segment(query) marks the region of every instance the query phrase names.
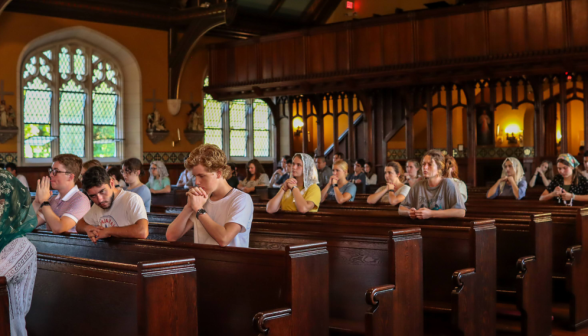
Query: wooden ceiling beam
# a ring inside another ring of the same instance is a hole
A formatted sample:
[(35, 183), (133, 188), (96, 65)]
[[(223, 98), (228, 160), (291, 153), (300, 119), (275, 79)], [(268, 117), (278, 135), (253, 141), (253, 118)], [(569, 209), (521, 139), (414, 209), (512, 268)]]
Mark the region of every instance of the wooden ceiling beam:
[(283, 5), (285, 1), (286, 0), (274, 0), (270, 6), (268, 12), (270, 16), (273, 16)]

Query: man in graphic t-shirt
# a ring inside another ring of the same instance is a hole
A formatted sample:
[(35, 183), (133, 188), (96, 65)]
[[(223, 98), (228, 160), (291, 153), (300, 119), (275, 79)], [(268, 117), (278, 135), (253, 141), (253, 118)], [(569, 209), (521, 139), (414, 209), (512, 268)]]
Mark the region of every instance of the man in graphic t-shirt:
[(100, 239), (111, 237), (132, 238), (145, 239), (148, 235), (148, 222), (147, 215), (142, 198), (138, 195), (115, 187), (114, 181), (111, 181), (105, 169), (101, 167), (91, 167), (83, 176), (83, 186), (88, 196), (94, 203), (90, 210), (78, 223), (76, 227), (78, 233), (86, 233), (95, 244), (99, 238)]

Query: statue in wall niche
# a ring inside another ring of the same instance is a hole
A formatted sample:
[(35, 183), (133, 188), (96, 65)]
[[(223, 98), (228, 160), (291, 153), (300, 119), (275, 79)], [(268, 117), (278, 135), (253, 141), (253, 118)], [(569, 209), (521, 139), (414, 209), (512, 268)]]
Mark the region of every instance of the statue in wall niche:
[(200, 107), (200, 103), (195, 103), (197, 104), (190, 104), (191, 109), (188, 113), (188, 126), (187, 130), (190, 131), (204, 131), (204, 122), (202, 114), (198, 112), (198, 108)]
[(152, 113), (148, 115), (148, 125), (147, 130), (151, 132), (156, 131), (167, 131), (166, 127), (165, 126), (165, 119), (161, 116), (159, 111), (155, 109)]
[(8, 108), (7, 111), (7, 127), (16, 127), (16, 114), (11, 104)]
[(7, 115), (6, 104), (5, 100), (1, 100), (3, 101), (0, 101), (0, 127), (7, 127)]

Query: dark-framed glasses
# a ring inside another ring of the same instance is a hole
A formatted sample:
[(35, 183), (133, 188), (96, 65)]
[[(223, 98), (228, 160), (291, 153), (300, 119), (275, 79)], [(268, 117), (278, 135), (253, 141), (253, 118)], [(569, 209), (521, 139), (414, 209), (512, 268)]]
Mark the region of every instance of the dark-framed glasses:
[(71, 174), (71, 172), (63, 171), (62, 171), (55, 169), (50, 168), (49, 167), (48, 172), (50, 176), (54, 176), (61, 173), (64, 174)]

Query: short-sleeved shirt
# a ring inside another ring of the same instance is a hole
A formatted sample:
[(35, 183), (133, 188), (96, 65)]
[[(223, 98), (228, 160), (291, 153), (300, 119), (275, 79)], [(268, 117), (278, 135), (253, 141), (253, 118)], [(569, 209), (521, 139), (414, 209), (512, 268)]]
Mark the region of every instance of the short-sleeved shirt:
[(143, 201), (144, 205), (145, 208), (147, 212), (150, 212), (151, 198), (151, 193), (149, 189), (146, 185), (142, 185), (138, 187), (133, 189), (127, 189), (127, 191), (135, 193), (139, 195)]
[(192, 173), (189, 171), (183, 170), (179, 177), (177, 184), (183, 183), (181, 184), (185, 185), (188, 184), (193, 176), (192, 177)]
[(362, 184), (366, 185), (366, 176), (363, 172), (358, 175), (353, 174), (353, 173), (348, 175), (347, 178), (348, 181), (355, 184), (356, 180), (360, 180)]
[(269, 187), (269, 178), (267, 174), (261, 174), (259, 178), (255, 180), (247, 180), (247, 179), (240, 182), (240, 185), (246, 188), (248, 188), (255, 187), (260, 185), (264, 185)]
[[(302, 195), (305, 200), (313, 202), (315, 206), (308, 212), (317, 212), (320, 204), (321, 198), (321, 190), (317, 184), (314, 184), (304, 190), (301, 190)], [(282, 198), (280, 206), (282, 211), (297, 211), (293, 192), (290, 190), (285, 192)]]
[[(572, 184), (569, 189), (568, 192), (578, 195), (588, 195), (588, 179), (582, 175), (578, 175), (578, 184)], [(558, 173), (554, 178), (546, 189), (550, 192), (550, 193), (554, 191), (557, 186), (563, 188), (565, 187), (564, 183), (564, 179), (562, 175)]]
[(18, 179), (28, 190), (29, 188), (28, 182), (26, 178), (26, 177), (20, 174), (15, 177)]
[(171, 186), (169, 177), (165, 177), (162, 179), (153, 179), (153, 181), (147, 183), (146, 185), (148, 189), (161, 190), (168, 186)]
[[(351, 182), (348, 182), (347, 184), (343, 186), (339, 186), (339, 190), (342, 194), (346, 193), (350, 193), (351, 197), (349, 201), (350, 202), (354, 201), (354, 200), (356, 193), (357, 188), (355, 184)], [(336, 201), (335, 193), (334, 188), (332, 185), (329, 189), (327, 196), (325, 200), (330, 201)]]
[[(406, 197), (410, 190), (410, 186), (404, 185), (403, 186), (396, 190), (395, 190), (394, 194), (397, 196), (403, 195), (402, 196)], [(380, 200), (381, 203), (389, 203), (389, 193), (387, 192)], [(388, 189), (388, 188), (387, 184), (377, 189), (376, 193), (378, 193)]]
[[(74, 186), (67, 194), (62, 197), (59, 195), (52, 196), (49, 201), (52, 211), (60, 218), (64, 216), (72, 219), (77, 224), (78, 221), (83, 218), (90, 209), (91, 208), (90, 201), (86, 195), (80, 191), (77, 186)], [(45, 220), (44, 216), (39, 209), (39, 217)], [(76, 232), (75, 226), (68, 231), (72, 232)]]
[(464, 203), (467, 202), (468, 197), (467, 188), (466, 184), (462, 181), (456, 178), (452, 178), (452, 179), (456, 185), (460, 194), (462, 198)]
[(452, 179), (445, 178), (435, 187), (430, 187), (427, 179), (420, 181), (413, 186), (403, 202), (402, 201), (402, 206), (418, 209), (423, 208), (427, 208), (431, 210), (466, 209), (463, 201), (458, 192), (458, 190)]
[(140, 196), (135, 193), (123, 190), (121, 190), (118, 196), (114, 199), (113, 203), (109, 209), (104, 209), (95, 204), (94, 204), (90, 210), (84, 217), (86, 223), (93, 226), (100, 226), (105, 228), (110, 227), (123, 227), (135, 224), (142, 219), (148, 219), (143, 201)]
[(366, 185), (376, 185), (377, 183), (377, 174), (374, 174), (369, 178), (368, 179), (366, 175)]
[[(511, 185), (505, 182), (503, 189), (501, 193), (500, 186), (496, 187), (496, 192), (491, 196), (488, 198), (493, 199), (499, 196), (514, 196), (514, 194), (513, 189)], [(517, 185), (519, 189), (519, 195), (518, 199), (522, 199), (526, 194), (527, 184), (526, 180), (523, 177), (517, 184)]]
[[(235, 223), (241, 226), (241, 230), (228, 245), (236, 247), (249, 247), (249, 238), (254, 209), (251, 197), (247, 194), (237, 189), (233, 189), (229, 194), (220, 200), (216, 201), (208, 200), (203, 207), (212, 220), (217, 224), (224, 227), (228, 223)], [(200, 244), (219, 245), (210, 235), (205, 228), (196, 217), (195, 212), (190, 218), (194, 225), (194, 242)]]

